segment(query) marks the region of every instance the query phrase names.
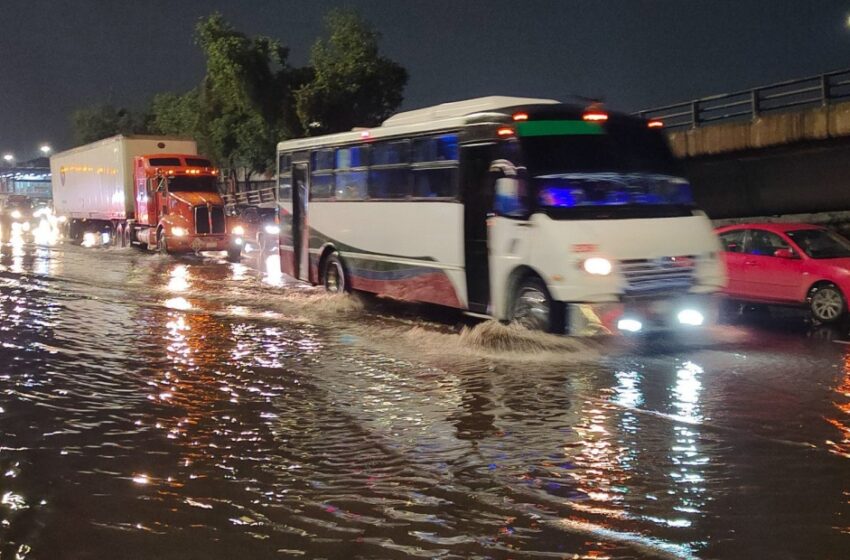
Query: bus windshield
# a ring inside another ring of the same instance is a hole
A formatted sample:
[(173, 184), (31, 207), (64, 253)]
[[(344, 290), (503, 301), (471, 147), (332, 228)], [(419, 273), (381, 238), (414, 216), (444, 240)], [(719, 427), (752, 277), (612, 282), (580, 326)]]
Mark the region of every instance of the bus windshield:
[(690, 215), (693, 202), (689, 183), (683, 179), (666, 175), (635, 173), (628, 174), (612, 173), (567, 173), (563, 174), (537, 176), (532, 180), (539, 207), (554, 217), (567, 218), (572, 217), (581, 218), (642, 217)]
[(648, 128), (642, 123), (612, 123), (603, 127), (575, 121), (549, 121), (558, 133), (550, 134), (541, 125), (530, 135), (519, 134), (522, 157), (538, 208), (555, 218), (604, 219), (685, 216), (692, 215), (693, 201), (689, 184), (681, 176), (678, 164), (670, 151), (662, 134)]
[(168, 178), (168, 188), (170, 192), (203, 192), (218, 193), (216, 177), (210, 176), (174, 176)]

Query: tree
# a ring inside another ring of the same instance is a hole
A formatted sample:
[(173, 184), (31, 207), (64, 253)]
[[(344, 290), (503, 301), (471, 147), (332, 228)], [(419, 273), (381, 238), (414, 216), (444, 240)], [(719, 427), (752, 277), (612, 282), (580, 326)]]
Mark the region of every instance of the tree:
[(301, 133), (294, 107), (293, 86), (300, 86), (305, 74), (300, 70), (292, 69), (287, 62), (289, 52), (276, 41), (266, 37), (250, 38), (232, 28), (219, 13), (199, 21), (196, 31), (196, 42), (204, 52), (207, 63), (206, 74), (198, 91), (198, 119), (196, 127), (199, 142), (220, 165), (231, 170), (241, 167), (250, 172), (262, 172), (274, 168), (276, 142), (283, 137)]
[(200, 104), (199, 95), (195, 89), (182, 95), (171, 93), (156, 94), (151, 104), (149, 119), (149, 128), (151, 132), (166, 135), (197, 137), (199, 132), (199, 124)]
[(116, 108), (110, 104), (100, 104), (76, 110), (71, 117), (75, 143), (80, 144), (85, 144), (119, 134), (145, 133), (147, 129), (144, 116), (123, 108)]
[(380, 56), (378, 50), (379, 34), (355, 12), (348, 10), (332, 10), (325, 19), (329, 38), (317, 40), (310, 53), (315, 78), (295, 92), (296, 108), (302, 127), (311, 134), (346, 131), (356, 126), (377, 126), (397, 109), (403, 100), (403, 91), (408, 79), (408, 73), (401, 65), (387, 58)]

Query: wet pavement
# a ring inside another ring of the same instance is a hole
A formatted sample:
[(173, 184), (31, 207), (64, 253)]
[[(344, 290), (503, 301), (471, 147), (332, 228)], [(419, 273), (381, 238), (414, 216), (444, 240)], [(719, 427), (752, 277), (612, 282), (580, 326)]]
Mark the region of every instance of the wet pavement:
[(419, 310), (355, 297), (330, 297), (260, 270), (275, 270), (274, 255), (233, 266), (220, 258), (170, 258), (132, 250), (4, 242), (0, 264), (0, 559), (199, 558), (706, 558), (837, 559), (850, 557), (850, 351), (844, 331), (812, 329), (792, 315), (729, 319), (699, 339), (632, 342), (617, 339), (577, 340), (524, 333), (494, 324), (462, 325), (453, 316), (414, 319)]

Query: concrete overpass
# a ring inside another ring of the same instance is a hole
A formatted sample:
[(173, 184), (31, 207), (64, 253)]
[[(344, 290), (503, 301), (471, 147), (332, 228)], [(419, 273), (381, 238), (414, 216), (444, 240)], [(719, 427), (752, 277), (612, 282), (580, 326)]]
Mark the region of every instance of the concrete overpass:
[(698, 204), (715, 220), (755, 217), (796, 215), (797, 219), (830, 223), (850, 223), (850, 69), (737, 92), (719, 95), (639, 112), (643, 117), (660, 119), (665, 123), (672, 150), (682, 160), (693, 185)]

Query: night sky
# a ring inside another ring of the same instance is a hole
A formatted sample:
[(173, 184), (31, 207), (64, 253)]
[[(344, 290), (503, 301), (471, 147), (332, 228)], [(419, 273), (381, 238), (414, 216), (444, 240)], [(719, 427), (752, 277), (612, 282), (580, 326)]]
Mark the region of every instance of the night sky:
[(321, 32), (323, 14), (334, 5), (354, 6), (383, 34), (382, 53), (406, 66), (410, 75), (403, 109), (471, 97), (496, 94), (562, 98), (570, 94), (603, 97), (610, 108), (633, 110), (850, 67), (850, 0), (662, 0), (654, 1), (628, 0), (364, 0), (347, 2), (315, 0), (68, 0), (0, 0), (0, 152), (13, 151), (20, 161), (35, 157), (39, 143), (48, 142), (57, 150), (71, 147), (70, 114), (75, 108), (101, 102), (141, 109), (155, 92), (184, 92), (197, 84), (203, 73), (203, 59), (191, 36), (197, 19), (218, 9), (240, 32), (272, 36), (291, 48), (291, 62), (300, 65), (308, 62), (309, 48)]

